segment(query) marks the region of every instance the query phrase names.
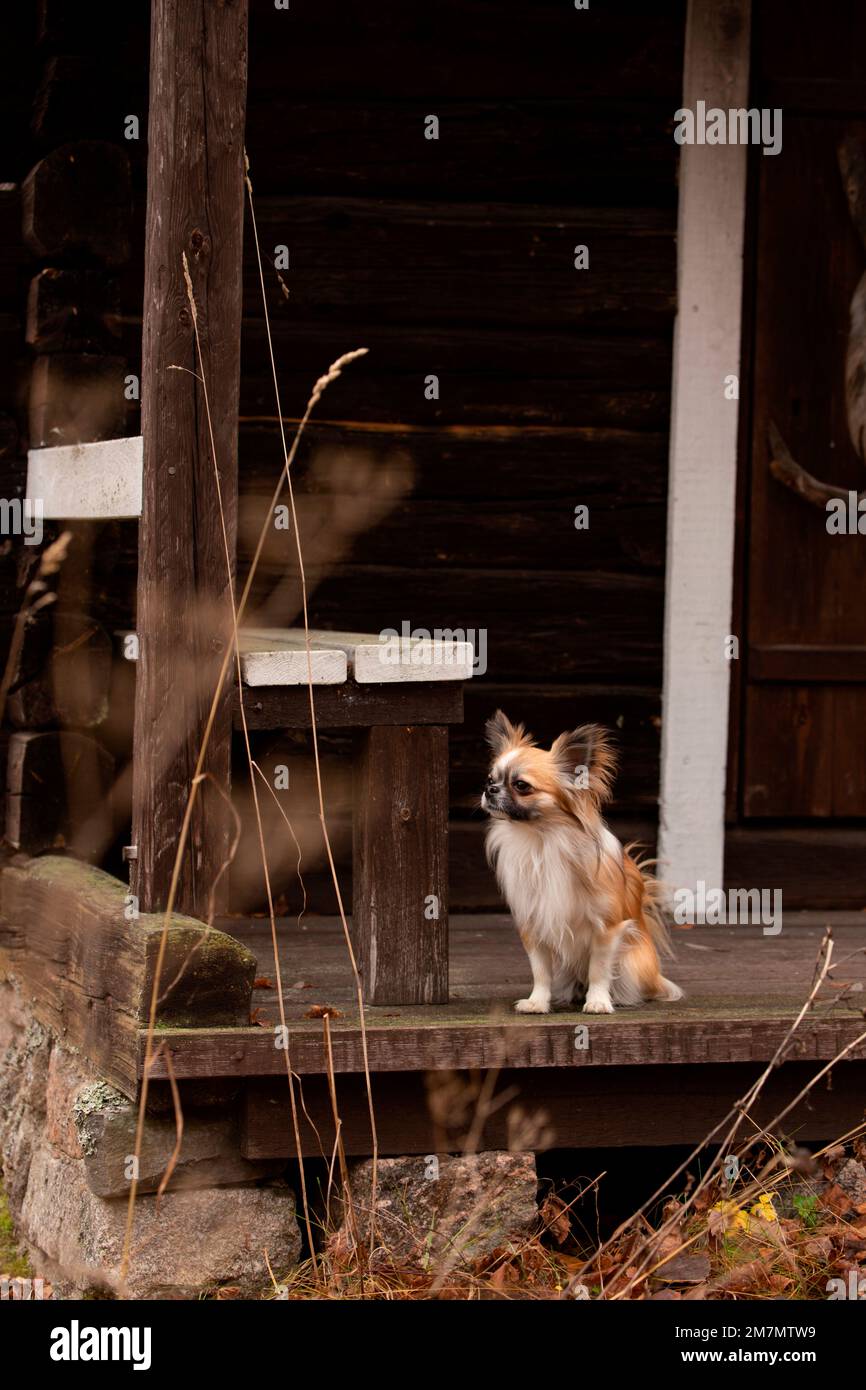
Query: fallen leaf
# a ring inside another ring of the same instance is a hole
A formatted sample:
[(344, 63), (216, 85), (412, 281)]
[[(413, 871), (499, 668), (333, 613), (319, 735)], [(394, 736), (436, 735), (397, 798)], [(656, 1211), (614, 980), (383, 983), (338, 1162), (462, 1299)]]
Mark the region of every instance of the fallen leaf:
[(708, 1279), (711, 1269), (710, 1261), (707, 1255), (700, 1253), (675, 1256), (653, 1271), (652, 1278), (669, 1283), (703, 1283)]
[(255, 978), (253, 985), (253, 989), (274, 989), (274, 982), (268, 977), (264, 976), (260, 976)]
[(769, 1277), (765, 1265), (757, 1259), (752, 1261), (739, 1265), (712, 1280), (710, 1286), (714, 1290), (726, 1290), (746, 1292), (758, 1288), (766, 1289)]
[(305, 1012), (304, 1017), (308, 1019), (331, 1018), (339, 1019), (345, 1017), (344, 1013), (334, 1006), (327, 1004), (317, 1004), (312, 1006)]
[(571, 1228), (568, 1216), (567, 1204), (554, 1194), (549, 1192), (540, 1209), (540, 1215), (545, 1231), (549, 1232), (558, 1245), (563, 1245), (571, 1233)]

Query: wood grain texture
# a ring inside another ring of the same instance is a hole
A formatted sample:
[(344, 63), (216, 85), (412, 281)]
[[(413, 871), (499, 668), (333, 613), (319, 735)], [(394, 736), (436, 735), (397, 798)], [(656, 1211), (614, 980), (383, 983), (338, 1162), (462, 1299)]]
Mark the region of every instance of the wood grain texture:
[(354, 771), (353, 844), (353, 933), (366, 999), (371, 1004), (441, 1004), (448, 1000), (448, 730), (444, 727), (379, 726), (358, 733)]
[(129, 437), (32, 449), (28, 453), (28, 496), (43, 498), (45, 519), (80, 519), (107, 520), (139, 517), (142, 507), (142, 436)]
[[(778, 482), (769, 470), (774, 422), (797, 464), (830, 490), (859, 491), (865, 486), (860, 431), (863, 410), (857, 299), (866, 261), (858, 227), (862, 226), (862, 148), (855, 134), (863, 128), (853, 115), (786, 114), (784, 153), (778, 161), (762, 160), (757, 198), (757, 259), (747, 603), (750, 656), (746, 691), (740, 800), (743, 815), (816, 818), (862, 817), (866, 811), (859, 723), (866, 708), (866, 617), (860, 598), (866, 578), (866, 559), (861, 536), (827, 534), (827, 515)], [(788, 254), (780, 254), (792, 216), (800, 218), (803, 237), (823, 247), (814, 276), (792, 297), (797, 272)], [(785, 50), (785, 61), (795, 66), (803, 51), (803, 31)], [(839, 75), (850, 59), (846, 43), (832, 57)], [(818, 336), (828, 347), (817, 359), (809, 347)], [(767, 53), (762, 58), (781, 73), (779, 55)], [(804, 208), (801, 194), (805, 185), (814, 191)], [(835, 26), (829, 15), (824, 38)], [(820, 49), (823, 64), (832, 52)]]
[[(825, 918), (807, 914), (802, 924), (789, 914), (778, 937), (763, 936), (760, 926), (708, 926), (675, 933), (669, 974), (686, 989), (686, 999), (675, 1005), (650, 1005), (601, 1018), (573, 1010), (537, 1017), (515, 1015), (512, 1002), (526, 992), (530, 973), (525, 955), (508, 917), (465, 917), (451, 924), (451, 1003), (434, 1006), (389, 1006), (365, 1010), (371, 1070), (389, 1072), (497, 1066), (582, 1070), (623, 1066), (679, 1068), (682, 1064), (766, 1062), (772, 1056), (809, 991)], [(326, 1071), (322, 1023), (304, 1017), (312, 1004), (338, 1006), (344, 1017), (330, 1021), (335, 1067), (338, 1073), (363, 1071), (353, 983), (341, 931), (334, 921), (310, 925), (303, 932), (290, 919), (280, 926), (282, 978), (291, 984), (285, 991), (291, 1065), (301, 1075)], [(275, 1045), (274, 1026), (278, 1020), (274, 989), (256, 990), (257, 1029), (187, 1030), (164, 1035), (178, 1076), (213, 1075), (279, 1076), (285, 1070), (285, 1056)], [(856, 994), (841, 1002), (838, 989), (827, 986), (818, 1006), (798, 1029), (789, 1060), (828, 1060), (866, 1029)], [(866, 983), (863, 928), (850, 921), (834, 926), (839, 980)], [(274, 978), (270, 930), (260, 924), (241, 931), (243, 939), (258, 954), (261, 976)], [(576, 1047), (576, 1028), (587, 1026), (586, 1047)], [(866, 1042), (851, 1056), (866, 1059)]]
[[(247, 0), (212, 5), (202, 0), (156, 0), (152, 8), (147, 224), (145, 262), (142, 422), (144, 442), (144, 498), (139, 534), (138, 631), (141, 643), (136, 685), (133, 838), (138, 847), (134, 883), (144, 908), (156, 908), (166, 900), (184, 808), (227, 635), (229, 579), (214, 468), (217, 472), (231, 565), (234, 561), (237, 481), (236, 427), (240, 349), (243, 206), (243, 142), (247, 57)], [(219, 704), (203, 771), (210, 781), (201, 788), (181, 876), (178, 906), (190, 911), (202, 908), (228, 853), (230, 827), (223, 794), (230, 782), (231, 685), (228, 681)], [(216, 454), (213, 460), (202, 389), (189, 371), (168, 370), (178, 365), (199, 371), (182, 266), (186, 253), (195, 297)]]
[[(318, 435), (322, 420), (334, 417), (359, 422), (447, 429), (483, 425), (507, 427), (567, 426), (575, 438), (578, 427), (665, 431), (669, 410), (672, 322), (658, 335), (617, 335), (610, 330), (577, 334), (568, 330), (534, 335), (528, 358), (526, 333), (500, 325), (494, 331), (468, 322), (420, 325), (408, 336), (401, 327), (373, 320), (363, 328), (369, 356), (344, 375), (310, 427)], [(300, 336), (292, 319), (279, 318), (272, 326), (275, 355), (279, 363), (284, 409), (301, 400), (309, 389), (311, 365), (327, 364), (345, 350), (346, 328), (338, 322), (308, 323)], [(241, 418), (274, 415), (273, 391), (264, 325), (250, 300), (244, 329)], [(438, 401), (424, 394), (425, 376), (437, 372), (443, 384)], [(280, 468), (279, 445), (271, 449), (270, 460)], [(483, 476), (480, 462), (466, 481)], [(526, 485), (534, 484), (534, 476), (524, 469)], [(303, 450), (295, 465), (304, 468)]]
[[(361, 332), (371, 314), (387, 324), (442, 325), (459, 321), (487, 327), (550, 329), (569, 325), (663, 332), (675, 310), (674, 225), (668, 210), (439, 203), (432, 214), (429, 203), (389, 200), (387, 219), (378, 200), (362, 198), (258, 199), (257, 218), (263, 246), (290, 246), (291, 299), (287, 301), (276, 275), (268, 278), (268, 296), (274, 316), (322, 323), (338, 314), (341, 322)], [(248, 303), (259, 293), (256, 263), (247, 254), (244, 272)], [(579, 271), (574, 264), (576, 244), (589, 247), (591, 271)]]
[[(131, 913), (127, 887), (107, 874), (70, 858), (46, 856), (21, 867), (6, 867), (0, 876), (0, 909), (10, 930), (15, 972), (40, 1021), (55, 1032), (68, 1046), (82, 1050), (101, 1075), (131, 1098), (136, 1094), (139, 1031), (147, 1019), (163, 917)], [(158, 1014), (160, 1025), (201, 1026), (209, 1021), (229, 1025), (247, 1020), (256, 961), (241, 943), (190, 918), (174, 916), (169, 925), (166, 956), (161, 977), (163, 992)]]
[[(587, 1068), (550, 1068), (504, 1069), (497, 1079), (489, 1116), (477, 1140), (479, 1150), (508, 1149), (529, 1118), (537, 1152), (555, 1148), (587, 1149), (614, 1146), (655, 1146), (699, 1143), (755, 1081), (756, 1064), (706, 1064), (677, 1066), (611, 1067), (598, 1074)], [(373, 1081), (379, 1154), (463, 1152), (469, 1139), (466, 1118), (449, 1111), (446, 1094), (441, 1101), (428, 1073), (378, 1073)], [(833, 1088), (819, 1087), (784, 1122), (783, 1133), (808, 1141), (844, 1133), (861, 1121), (866, 1062), (842, 1063), (835, 1071)], [(243, 1106), (242, 1152), (249, 1159), (293, 1157), (296, 1152), (285, 1081), (260, 1079), (247, 1082)], [(304, 1115), (299, 1116), (303, 1154), (310, 1157), (332, 1152), (336, 1136), (327, 1078), (309, 1075), (303, 1078)], [(342, 1075), (336, 1087), (341, 1140), (348, 1155), (365, 1155), (371, 1152), (369, 1109), (363, 1076)], [(773, 1073), (751, 1115), (757, 1122), (767, 1124), (798, 1094), (815, 1070), (807, 1064), (790, 1062)], [(476, 1094), (482, 1078), (461, 1072), (442, 1077), (444, 1085), (463, 1086), (470, 1097)]]
[[(316, 727), (351, 728), (378, 725), (442, 725), (461, 722), (463, 716), (463, 684), (442, 682), (427, 686), (414, 683), (402, 686), (382, 688), (356, 685), (352, 680), (339, 685), (318, 687), (315, 692)], [(249, 729), (305, 729), (312, 726), (308, 691), (297, 687), (266, 687), (244, 694), (244, 708)], [(240, 726), (240, 715), (236, 696), (234, 720), (236, 728)]]
[(245, 630), (240, 633), (242, 679), (247, 686), (255, 687), (307, 685), (310, 681), (315, 685), (343, 684), (347, 675), (347, 662), (343, 652), (323, 649), (313, 644), (307, 654), (303, 631), (299, 638), (288, 630)]

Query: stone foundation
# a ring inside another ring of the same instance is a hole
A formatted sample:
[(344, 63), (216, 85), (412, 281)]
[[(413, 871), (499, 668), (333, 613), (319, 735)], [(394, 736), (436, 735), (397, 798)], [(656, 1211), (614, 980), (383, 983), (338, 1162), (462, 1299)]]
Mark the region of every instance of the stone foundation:
[[(538, 1217), (536, 1168), (534, 1154), (496, 1151), (461, 1157), (425, 1156), (380, 1159), (377, 1166), (376, 1211), (376, 1239), (379, 1256), (398, 1264), (455, 1269), (471, 1265), (498, 1250), (517, 1246), (535, 1231)], [(351, 1244), (355, 1234), (366, 1244), (370, 1238), (373, 1161), (365, 1160), (354, 1165), (348, 1178), (352, 1197), (352, 1214), (344, 1204), (342, 1224), (336, 1238), (341, 1243)]]
[(65, 1048), (33, 1018), (10, 979), (0, 981), (0, 1166), (11, 1212), (37, 1275), (49, 1279), (61, 1296), (75, 1297), (88, 1292), (143, 1298), (196, 1297), (225, 1283), (236, 1287), (250, 1295), (269, 1286), (265, 1249), (277, 1278), (296, 1263), (301, 1245), (293, 1192), (276, 1177), (284, 1164), (248, 1162), (240, 1154), (235, 1117), (235, 1087), (217, 1081), (182, 1089), (184, 1124), (181, 1150), (167, 1192), (157, 1201), (156, 1191), (176, 1144), (174, 1110), (164, 1088), (155, 1087), (142, 1145), (129, 1275), (123, 1288), (119, 1279), (135, 1144), (136, 1107), (97, 1076), (84, 1058)]

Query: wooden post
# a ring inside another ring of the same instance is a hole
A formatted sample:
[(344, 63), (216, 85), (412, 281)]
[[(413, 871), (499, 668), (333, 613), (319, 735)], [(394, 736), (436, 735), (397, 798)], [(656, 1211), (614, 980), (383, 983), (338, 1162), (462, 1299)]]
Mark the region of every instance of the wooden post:
[(447, 838), (448, 834), (448, 729), (441, 726), (376, 726), (359, 734), (355, 766), (353, 892), (353, 934), (359, 955), (366, 1002), (379, 1005), (448, 1002)]
[[(725, 387), (739, 375), (747, 148), (743, 145), (684, 144), (681, 152), (678, 225), (678, 311), (674, 342), (668, 511), (659, 859), (661, 876), (672, 888), (722, 887), (724, 842), (724, 808), (730, 669), (724, 644), (731, 630), (737, 453), (738, 402)], [(689, 0), (686, 30), (683, 108), (694, 111), (699, 100), (708, 108), (745, 108), (748, 101), (750, 0), (734, 0), (722, 7), (713, 0)]]
[[(186, 802), (223, 653), (231, 630), (225, 550), (203, 390), (191, 372), (199, 372), (181, 257), (186, 252), (196, 301), (225, 523), (233, 566), (237, 507), (237, 432), (242, 284), (243, 150), (247, 60), (247, 0), (152, 0), (148, 180), (142, 381), (143, 501), (140, 525), (137, 628), (140, 645), (136, 685), (133, 797), (134, 888), (143, 911), (154, 911), (165, 904)], [(228, 856), (230, 826), (225, 798), (230, 782), (232, 680), (228, 681), (216, 714), (180, 882), (177, 910), (204, 913), (217, 876)], [(214, 905), (219, 911), (225, 902), (225, 875)]]

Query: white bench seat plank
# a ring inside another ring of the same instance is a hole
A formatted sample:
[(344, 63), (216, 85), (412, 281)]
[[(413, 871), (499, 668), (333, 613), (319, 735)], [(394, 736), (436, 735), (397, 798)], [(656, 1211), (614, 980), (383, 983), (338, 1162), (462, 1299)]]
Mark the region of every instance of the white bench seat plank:
[[(358, 684), (425, 683), (433, 681), (461, 681), (470, 679), (473, 673), (473, 644), (463, 641), (453, 642), (430, 638), (394, 638), (383, 640), (376, 634), (315, 630), (310, 632), (310, 643), (318, 649), (340, 652), (347, 658), (349, 672)], [(256, 638), (279, 637), (287, 647), (296, 644), (303, 650), (304, 634), (302, 629), (281, 629), (270, 634), (262, 630), (253, 630)]]
[(330, 685), (346, 683), (348, 673), (348, 664), (344, 652), (334, 649), (320, 649), (315, 645), (311, 646), (309, 666), (303, 636), (300, 643), (286, 639), (284, 631), (242, 630), (240, 634), (241, 671), (244, 684), (250, 687), (307, 685), (312, 674), (312, 685)]
[(140, 517), (142, 508), (142, 437), (136, 436), (111, 440), (28, 450), (27, 498), (41, 501), (45, 520), (103, 519), (128, 519)]

